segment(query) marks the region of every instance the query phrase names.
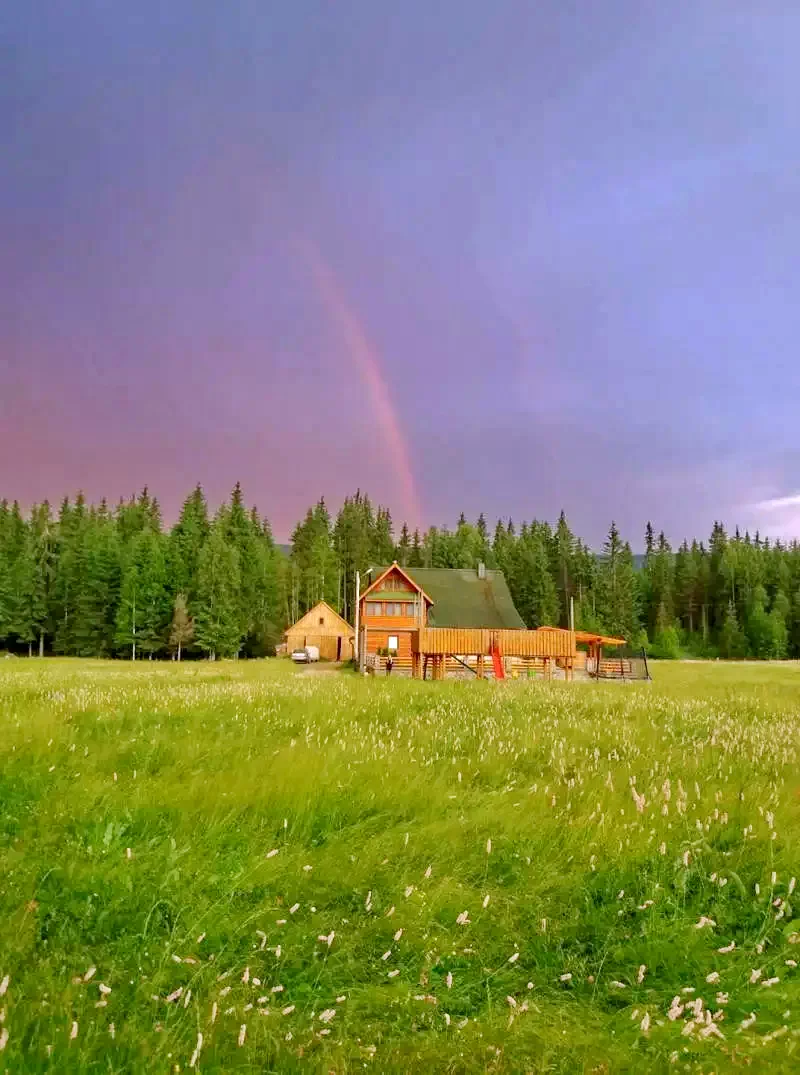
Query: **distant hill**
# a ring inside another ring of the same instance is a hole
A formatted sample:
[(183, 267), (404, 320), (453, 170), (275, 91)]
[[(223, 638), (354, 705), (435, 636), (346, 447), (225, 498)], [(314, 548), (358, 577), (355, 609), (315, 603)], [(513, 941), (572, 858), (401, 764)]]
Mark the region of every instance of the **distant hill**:
[(276, 543), (276, 547), (282, 554), (288, 558), (290, 557), (292, 550), (291, 544), (284, 544)]

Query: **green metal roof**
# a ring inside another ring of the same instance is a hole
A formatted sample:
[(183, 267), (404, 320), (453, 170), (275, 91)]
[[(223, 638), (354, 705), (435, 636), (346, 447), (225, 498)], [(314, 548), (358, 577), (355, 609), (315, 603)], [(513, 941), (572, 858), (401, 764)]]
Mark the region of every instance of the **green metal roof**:
[[(516, 609), (502, 572), (487, 570), (484, 579), (479, 578), (477, 570), (432, 568), (402, 568), (434, 602), (429, 614), (429, 625), (435, 627), (522, 629), (526, 626)], [(402, 600), (402, 595), (395, 592), (394, 600)], [(385, 569), (381, 568), (375, 572), (376, 579)]]

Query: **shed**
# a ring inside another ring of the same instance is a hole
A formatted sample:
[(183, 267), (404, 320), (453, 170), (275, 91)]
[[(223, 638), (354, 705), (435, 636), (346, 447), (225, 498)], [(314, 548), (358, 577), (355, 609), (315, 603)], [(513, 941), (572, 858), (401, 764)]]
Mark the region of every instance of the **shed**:
[(321, 659), (336, 661), (351, 661), (354, 654), (354, 628), (330, 606), (322, 600), (311, 609), (286, 631), (284, 636), (288, 653), (306, 646), (318, 646)]

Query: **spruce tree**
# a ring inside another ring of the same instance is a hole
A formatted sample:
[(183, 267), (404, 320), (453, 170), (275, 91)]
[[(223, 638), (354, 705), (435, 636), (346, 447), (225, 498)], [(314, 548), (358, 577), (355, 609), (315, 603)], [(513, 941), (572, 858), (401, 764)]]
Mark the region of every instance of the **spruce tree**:
[(209, 522), (207, 501), (199, 483), (183, 503), (178, 521), (169, 535), (168, 557), (171, 591), (185, 594), (190, 610), (196, 597), (197, 583), (197, 576), (200, 554), (209, 532)]
[(167, 583), (166, 560), (162, 536), (148, 528), (138, 532), (132, 541), (123, 565), (121, 592), (116, 621), (115, 642), (129, 652), (133, 660), (143, 652), (151, 656), (165, 647), (170, 619), (171, 605)]
[(8, 533), (9, 506), (4, 499), (0, 504), (0, 644), (8, 641), (11, 634), (14, 617), (14, 608), (11, 545)]
[(397, 546), (395, 558), (402, 567), (408, 567), (411, 550), (411, 540), (408, 525), (404, 522), (402, 526), (399, 540)]
[(638, 590), (632, 554), (630, 546), (622, 541), (615, 523), (613, 521), (604, 547), (598, 581), (598, 616), (609, 633), (623, 637), (632, 642), (637, 640), (640, 628), (638, 618)]
[(11, 567), (11, 608), (10, 631), (21, 643), (27, 644), (30, 656), (32, 647), (43, 629), (47, 613), (42, 566), (37, 556), (36, 538), (32, 526), (28, 525), (24, 529), (22, 545)]
[(419, 529), (415, 529), (412, 541), (412, 545), (409, 560), (409, 565), (411, 568), (423, 566), (423, 552)]
[(201, 552), (198, 570), (198, 589), (194, 616), (196, 644), (212, 658), (233, 656), (237, 654), (242, 640), (240, 629), (238, 600), (239, 580), (239, 565), (236, 550), (226, 542), (222, 526), (217, 523), (212, 527), (210, 535)]

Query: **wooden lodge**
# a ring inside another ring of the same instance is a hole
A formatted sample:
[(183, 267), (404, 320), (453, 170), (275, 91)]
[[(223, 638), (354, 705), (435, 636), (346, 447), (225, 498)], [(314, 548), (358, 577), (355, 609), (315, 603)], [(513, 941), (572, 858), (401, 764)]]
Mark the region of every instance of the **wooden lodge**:
[(394, 666), (419, 678), (444, 678), (445, 674), (468, 670), (480, 678), (489, 673), (500, 679), (509, 674), (529, 674), (535, 670), (549, 678), (557, 664), (570, 679), (576, 651), (574, 632), (557, 628), (527, 629), (514, 605), (502, 572), (485, 570), (481, 564), (478, 570), (405, 568), (395, 563), (381, 571), (361, 596), (359, 604), (359, 659), (361, 667), (385, 667), (387, 653), (392, 655)]
[(284, 637), (288, 653), (309, 646), (318, 646), (320, 659), (335, 661), (351, 661), (354, 656), (354, 630), (350, 624), (325, 602), (321, 601), (310, 610), (285, 632)]

